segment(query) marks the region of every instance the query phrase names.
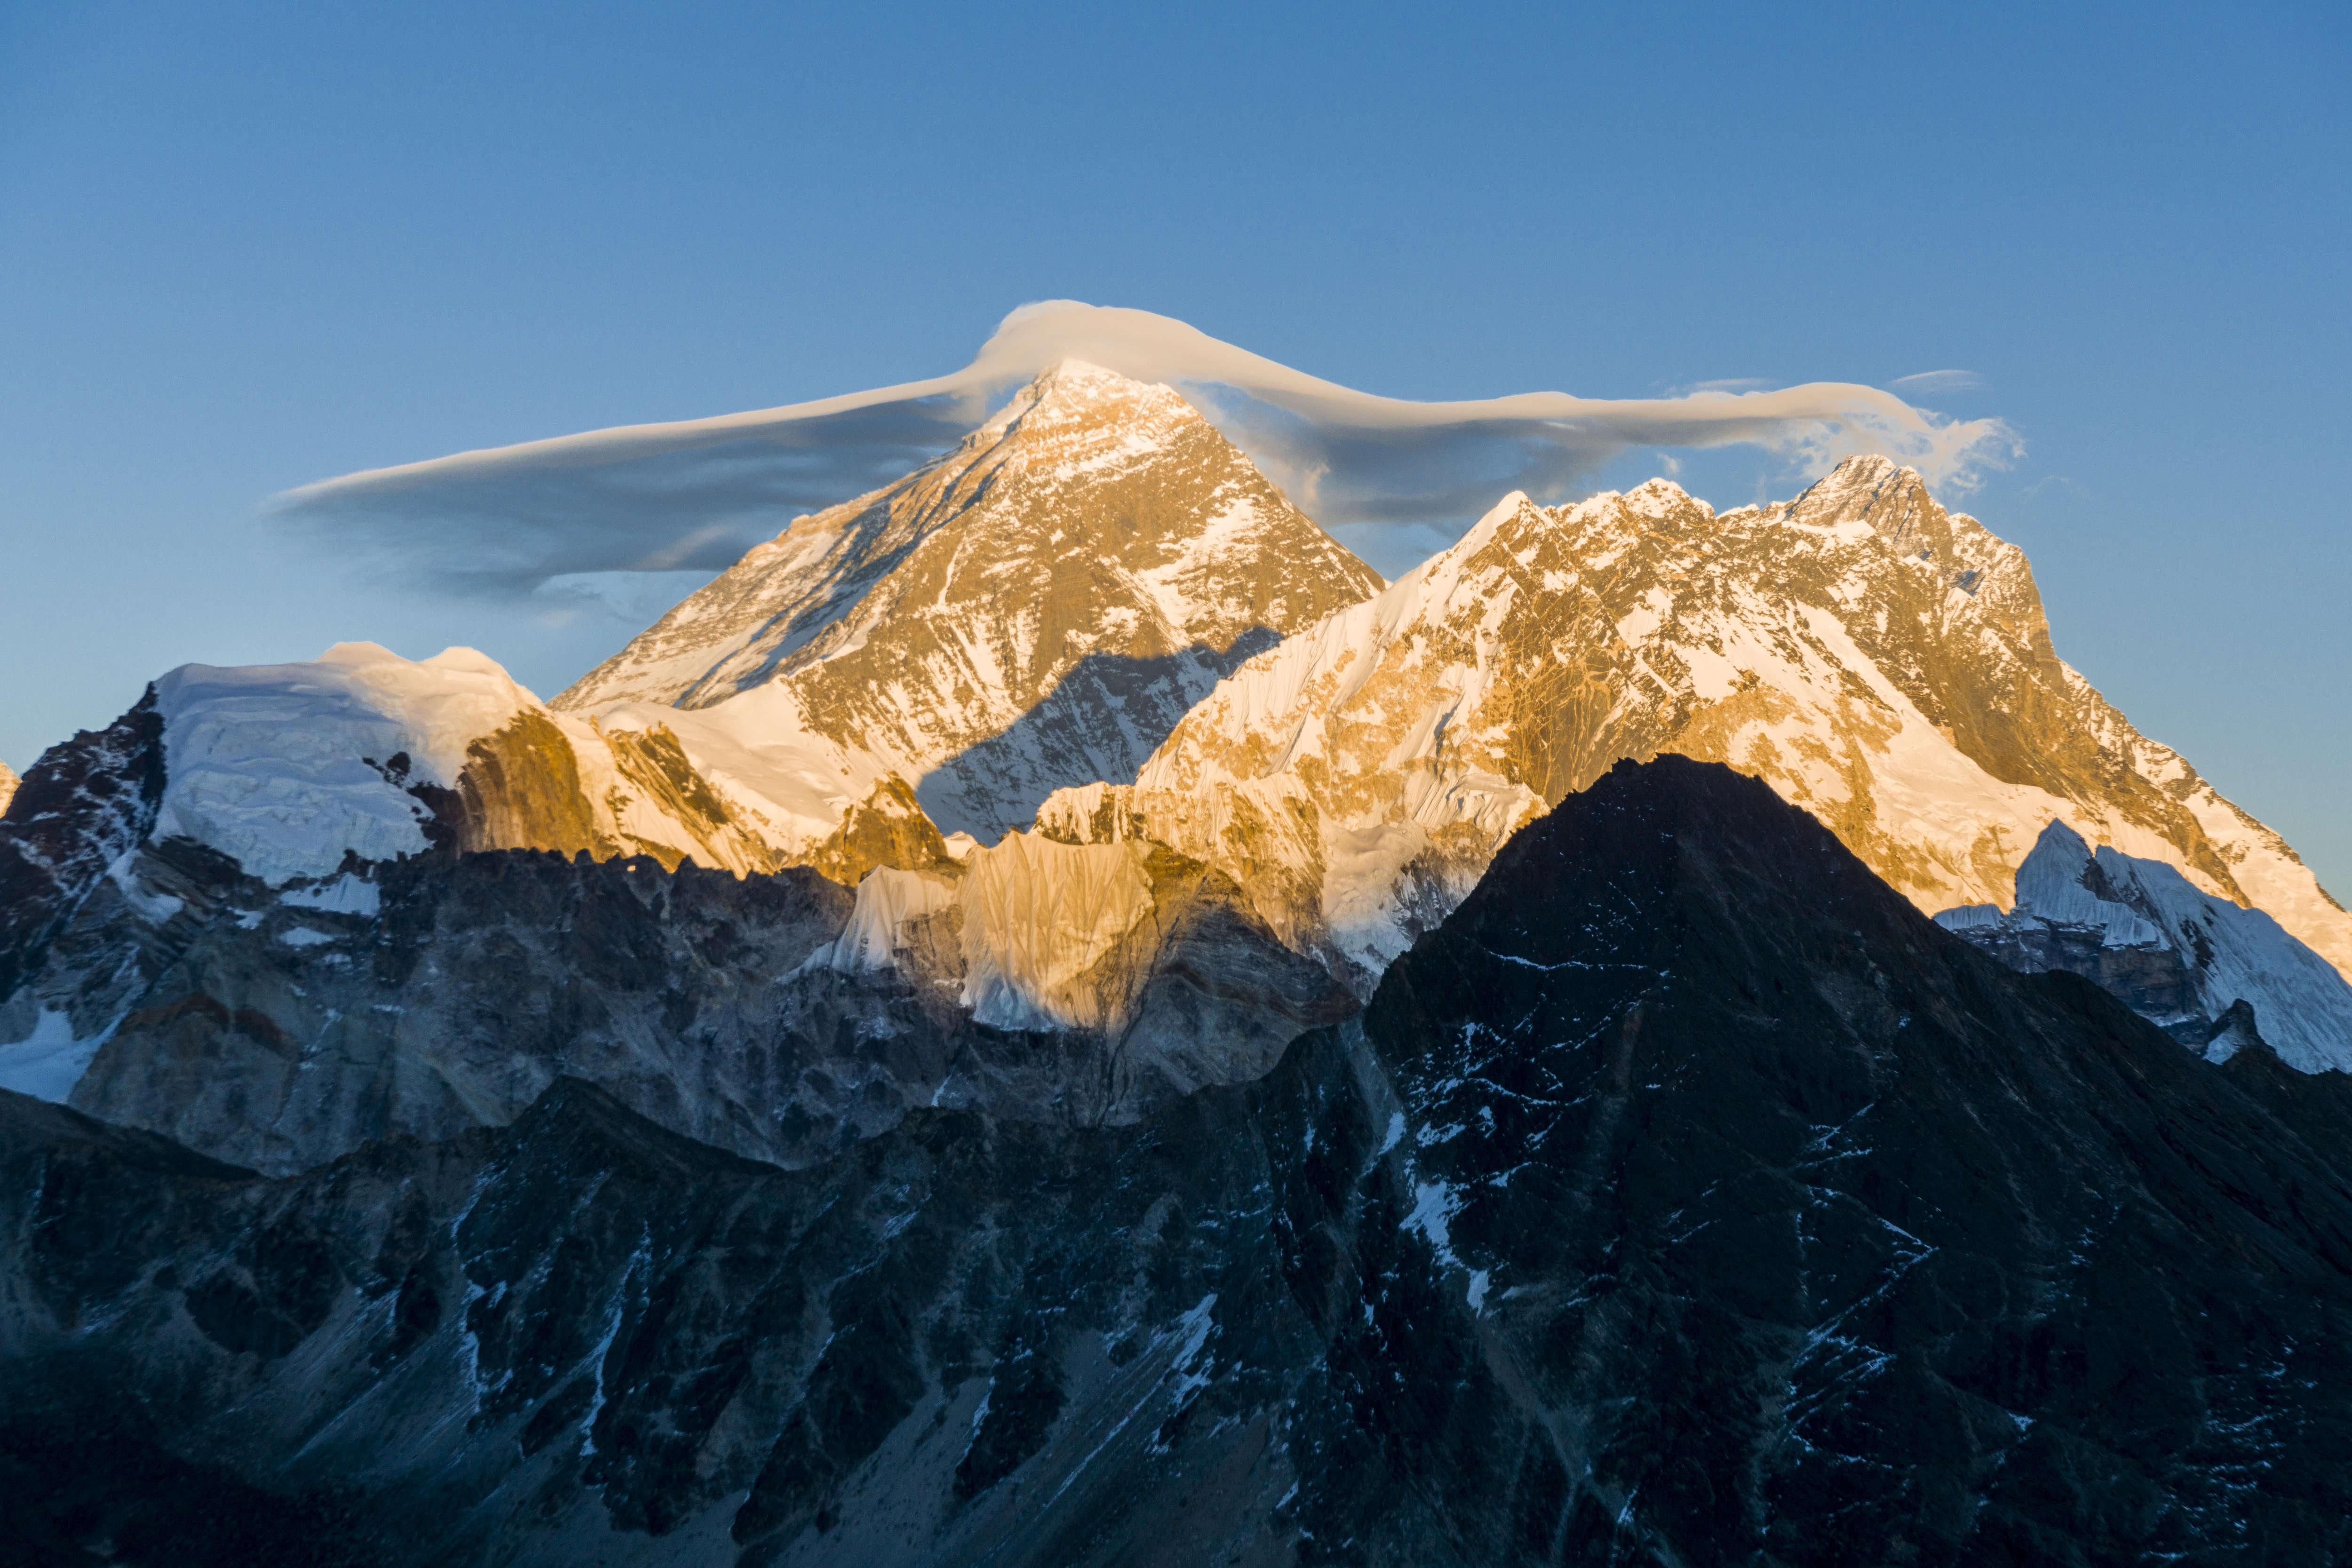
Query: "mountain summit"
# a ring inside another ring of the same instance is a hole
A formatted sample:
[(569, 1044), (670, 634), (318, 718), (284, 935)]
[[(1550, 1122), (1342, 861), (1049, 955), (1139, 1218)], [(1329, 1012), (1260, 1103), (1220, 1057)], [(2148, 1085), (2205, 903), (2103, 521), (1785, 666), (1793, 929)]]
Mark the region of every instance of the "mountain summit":
[(992, 838), (1024, 824), (1054, 787), (1098, 780), (1126, 782), (1188, 709), (1245, 658), (1328, 613), (1379, 592), (1381, 579), (1304, 515), (1179, 394), (1076, 361), (1063, 361), (948, 453), (890, 486), (797, 521), (681, 605), (554, 700), (555, 707), (594, 713), (625, 702), (709, 710), (759, 694), (739, 730), (768, 730), (789, 706), (790, 723), (908, 781), (940, 827)]

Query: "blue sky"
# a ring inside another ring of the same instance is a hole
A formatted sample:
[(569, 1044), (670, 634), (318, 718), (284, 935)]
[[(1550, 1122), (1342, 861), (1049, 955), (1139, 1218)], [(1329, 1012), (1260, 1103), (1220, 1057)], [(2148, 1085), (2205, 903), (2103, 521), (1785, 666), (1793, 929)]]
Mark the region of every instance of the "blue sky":
[[(173, 664), (309, 658), (332, 640), (368, 637), (415, 656), (469, 642), (551, 692), (635, 629), (612, 614), (443, 594), (262, 521), (268, 496), (331, 474), (603, 426), (727, 413), (950, 373), (1024, 301), (1064, 297), (1155, 310), (1317, 375), (1402, 398), (1477, 397), (1538, 389), (1643, 398), (1714, 382), (1874, 384), (1956, 368), (1976, 382), (1897, 388), (1947, 416), (2006, 419), (2026, 450), (1963, 503), (2032, 555), (2063, 656), (2352, 893), (2352, 655), (2348, 657), (2352, 189), (2352, 7), (1158, 7), (1120, 18), (1090, 8), (99, 5), (0, 11), (0, 756), (21, 769), (48, 742), (111, 717)], [(1683, 482), (1719, 505), (1791, 493), (1803, 480), (1786, 459), (1742, 447), (1684, 456)], [(1659, 453), (1628, 451), (1601, 479), (1623, 485), (1660, 469)]]

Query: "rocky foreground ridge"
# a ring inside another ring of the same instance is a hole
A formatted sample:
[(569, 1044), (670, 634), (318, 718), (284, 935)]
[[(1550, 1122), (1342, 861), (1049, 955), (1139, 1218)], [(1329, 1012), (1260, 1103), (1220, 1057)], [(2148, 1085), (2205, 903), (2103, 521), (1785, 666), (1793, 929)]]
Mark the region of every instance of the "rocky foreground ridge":
[(0, 959), (8, 992), (0, 1012), (0, 1081), (268, 1172), (304, 1170), (385, 1135), (441, 1136), (511, 1121), (560, 1076), (587, 1079), (663, 1126), (745, 1155), (797, 1164), (886, 1127), (913, 1106), (984, 1105), (996, 1116), (1080, 1124), (1129, 1121), (1168, 1094), (1260, 1076), (1295, 1034), (1355, 1006), (1324, 969), (1277, 943), (1223, 876), (1160, 848), (1072, 846), (1018, 833), (955, 860), (930, 827), (924, 868), (875, 870), (853, 891), (809, 866), (744, 877), (683, 863), (436, 844), (422, 853), (273, 884), (194, 837), (158, 830), (170, 810), (160, 721), (145, 704), (120, 724), (54, 750), (33, 773), (0, 835)]
[(32, 1563), (939, 1563), (2331, 1562), (2352, 1551), (2343, 1450), (2352, 1436), (2352, 1150), (2341, 1075), (2293, 1076), (2259, 1047), (2209, 1063), (2073, 974), (2020, 975), (1935, 926), (1807, 816), (1727, 769), (1671, 759), (1615, 768), (1514, 837), (1468, 899), (1389, 971), (1360, 1020), (1303, 1034), (1260, 1079), (1178, 1096), (1123, 1127), (1058, 1125), (926, 1106), (798, 1171), (744, 1160), (665, 1130), (576, 1079), (554, 1079), (512, 1123), (433, 1142), (389, 1138), (305, 1173), (272, 1179), (55, 1106), (0, 1094), (0, 1524)]

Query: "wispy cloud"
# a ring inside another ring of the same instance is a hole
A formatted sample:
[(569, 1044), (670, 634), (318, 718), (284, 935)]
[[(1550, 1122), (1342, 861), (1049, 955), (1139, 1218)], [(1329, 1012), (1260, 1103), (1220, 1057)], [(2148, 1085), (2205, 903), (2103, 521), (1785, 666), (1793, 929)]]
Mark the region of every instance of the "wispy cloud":
[(2085, 486), (2067, 476), (2053, 474), (2045, 476), (2022, 487), (2016, 492), (2021, 499), (2037, 500), (2055, 496), (2088, 496), (2092, 493)]
[(1947, 369), (1919, 373), (1897, 378), (1888, 384), (1893, 388), (1901, 388), (1906, 395), (1932, 395), (1943, 393), (1981, 389), (1986, 384), (1977, 373), (1961, 369)]
[(1822, 382), (1776, 389), (1716, 384), (1677, 396), (1612, 401), (1549, 391), (1437, 404), (1383, 397), (1319, 379), (1150, 312), (1054, 300), (1010, 314), (969, 365), (944, 376), (814, 402), (703, 420), (614, 428), (343, 476), (278, 497), (279, 514), (453, 589), (520, 594), (581, 574), (718, 571), (804, 513), (880, 486), (950, 447), (1012, 389), (1068, 357), (1179, 387), (1326, 526), (1402, 525), (1446, 533), (1514, 488), (1550, 500), (1574, 494), (1612, 458), (1634, 447), (1687, 449), (1749, 444), (1814, 473), (1853, 453), (1878, 452), (1916, 467), (1933, 484), (1965, 490), (1985, 468), (2006, 465), (2019, 445), (1999, 419), (1949, 420), (1917, 409), (1889, 390)]

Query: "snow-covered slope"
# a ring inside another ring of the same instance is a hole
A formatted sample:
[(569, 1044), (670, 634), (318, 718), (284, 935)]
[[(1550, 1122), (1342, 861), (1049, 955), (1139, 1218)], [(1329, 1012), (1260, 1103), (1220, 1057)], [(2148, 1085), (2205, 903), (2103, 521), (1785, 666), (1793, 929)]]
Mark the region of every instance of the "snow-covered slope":
[(339, 644), (315, 662), (241, 668), (181, 667), (156, 683), (168, 773), (153, 838), (190, 837), (224, 852), (271, 884), (332, 874), (348, 854), (378, 861), (422, 852), (438, 836), (462, 848), (536, 847), (612, 856), (647, 853), (672, 866), (683, 858), (740, 871), (781, 864), (779, 844), (820, 840), (839, 827), (856, 783), (835, 773), (822, 790), (799, 787), (802, 774), (830, 759), (799, 752), (782, 764), (717, 744), (699, 748), (732, 767), (699, 772), (687, 763), (677, 732), (657, 720), (619, 713), (604, 723), (551, 711), (483, 654), (458, 647), (415, 663), (373, 644)]
[(156, 684), (170, 771), (156, 835), (190, 837), (228, 854), (271, 883), (332, 872), (348, 850), (364, 859), (388, 859), (426, 849), (423, 810), (408, 782), (455, 788), (470, 748), (537, 703), (496, 665), (469, 649), (451, 648), (422, 663), (411, 663), (373, 644), (339, 644), (312, 663), (230, 668), (188, 665), (169, 672)]
[(2245, 909), (2197, 889), (2173, 866), (2089, 846), (2063, 823), (2053, 821), (2017, 872), (2015, 904), (2005, 913), (1995, 904), (1967, 906), (1938, 913), (1937, 921), (2021, 970), (2069, 969), (2097, 980), (2161, 1026), (2220, 1059), (2240, 1045), (2224, 1023), (2237, 1003), (2251, 1005), (2254, 1030), (2287, 1064), (2304, 1071), (2352, 1070), (2352, 987), (2336, 970), (2260, 909)]
[(1040, 829), (1074, 841), (1142, 833), (1229, 871), (1286, 940), (1337, 959), (1360, 986), (1459, 900), (1510, 831), (1622, 759), (1672, 752), (1731, 763), (1807, 809), (1924, 910), (2011, 900), (2015, 869), (2046, 823), (2062, 819), (2091, 840), (2178, 867), (2200, 889), (2262, 908), (2340, 969), (2352, 969), (2352, 921), (2282, 840), (2223, 799), (2176, 753), (2144, 738), (2056, 655), (2023, 553), (1933, 500), (1916, 473), (1869, 457), (1851, 460), (1792, 501), (1719, 514), (1664, 479), (1557, 510), (1509, 496), (1455, 544), (1372, 599), (1336, 614), (1250, 661), (1185, 718), (1128, 789), (1067, 791), (1040, 809)]
[(9, 803), (13, 798), (20, 783), (19, 777), (4, 763), (0, 763), (0, 813), (5, 813)]
[(1245, 656), (1381, 586), (1377, 575), (1306, 518), (1176, 392), (1069, 361), (1041, 377), (950, 453), (884, 489), (793, 522), (554, 700), (556, 708), (629, 724), (651, 723), (659, 704), (703, 716), (695, 728), (667, 718), (700, 765), (723, 743), (755, 751), (782, 743), (835, 753), (856, 779), (905, 778), (941, 828), (991, 839), (1025, 824), (1052, 788), (1099, 779), (1126, 782), (1181, 715)]

